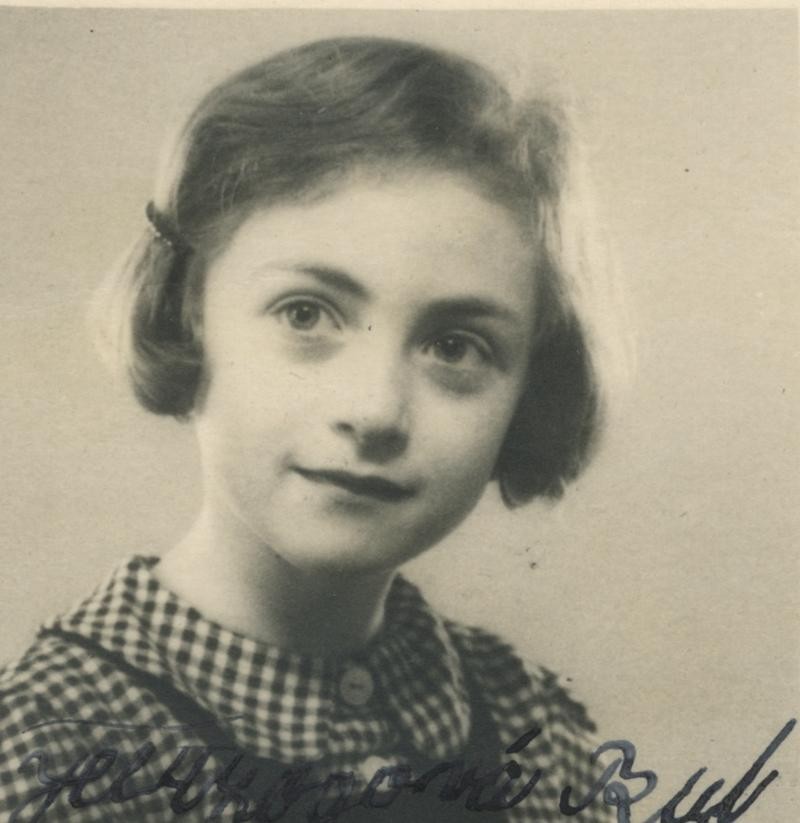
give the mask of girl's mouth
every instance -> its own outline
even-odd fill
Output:
[[[369,497],[386,502],[399,502],[413,496],[415,492],[413,488],[399,484],[377,475],[358,475],[343,471],[333,470],[312,470],[296,467],[295,471],[311,482],[336,486],[357,495]]]

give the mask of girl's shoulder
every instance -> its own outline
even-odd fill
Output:
[[[152,701],[136,699],[139,691],[123,669],[68,636],[43,630],[24,654],[0,669],[0,752],[24,757],[43,748],[52,754],[65,750],[73,752],[107,743],[114,734],[113,723],[119,716],[121,699],[125,702],[125,720],[134,725],[153,726],[167,719]]]
[[[569,788],[573,804],[591,796],[604,767],[594,754],[598,744],[596,726],[584,705],[572,695],[564,679],[548,668],[525,660],[511,644],[498,635],[476,626],[471,626],[445,619],[444,625],[461,659],[465,675],[475,686],[481,702],[498,732],[505,750],[522,766],[522,774],[530,777],[539,768],[542,774],[531,795],[519,809],[534,813],[534,819],[553,820],[563,792]],[[601,796],[589,805],[582,818],[598,822],[616,819],[611,807],[602,805]]]
[[[40,635],[23,654],[0,669],[0,798],[0,804],[4,809],[32,814],[45,801],[36,799],[36,791],[41,791],[52,775],[64,773],[86,751],[94,747],[93,735],[97,728],[88,721],[104,711],[103,684],[93,671],[95,663],[84,649],[54,635]]]
[[[585,706],[571,695],[565,679],[546,667],[532,662],[520,655],[511,643],[500,636],[482,628],[445,619],[444,624],[469,674],[488,695],[496,695],[506,707],[516,705],[528,716],[532,711],[543,720],[557,717],[589,735],[596,732],[596,727]]]
[[[127,670],[80,641],[77,637],[42,630],[28,650],[14,661],[0,669],[0,808],[13,812],[12,820],[39,820],[53,803],[57,804],[47,819],[67,819],[82,823],[107,823],[120,818],[110,813],[108,804],[91,802],[74,807],[67,805],[79,775],[88,774],[87,783],[112,769],[112,778],[124,771],[124,764],[139,753],[148,757],[137,767],[137,776],[147,785],[154,785],[178,750],[178,738],[171,725],[175,719]],[[138,797],[134,795],[126,804],[126,819],[165,820],[170,809],[162,794]],[[158,740],[151,753],[146,750],[150,736]],[[93,786],[86,792],[96,794]]]
[[[69,641],[66,637],[41,632],[29,648],[16,659],[4,665],[0,670],[0,728],[3,740],[7,740],[10,734],[35,732],[46,727],[47,721],[79,714],[83,705],[102,703],[102,681],[96,663],[87,650]],[[33,734],[33,739],[42,736]]]

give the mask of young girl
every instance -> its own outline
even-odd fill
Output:
[[[181,133],[154,200],[146,208],[148,227],[117,280],[121,350],[134,392],[147,410],[192,421],[202,457],[204,491],[200,514],[185,538],[163,557],[134,557],[77,608],[45,626],[28,654],[1,676],[0,790],[10,821],[316,820],[461,821],[480,810],[495,820],[611,819],[601,796],[605,778],[592,757],[591,722],[546,670],[525,665],[501,639],[440,617],[397,571],[401,564],[433,546],[467,516],[492,480],[508,506],[559,493],[585,464],[597,434],[602,404],[590,272],[576,219],[572,144],[561,109],[539,100],[515,101],[490,73],[466,59],[407,42],[357,37],[317,42],[272,57],[227,80],[204,97]]]

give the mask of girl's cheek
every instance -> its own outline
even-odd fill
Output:
[[[514,395],[483,398],[439,397],[418,415],[417,447],[423,452],[436,453],[445,464],[456,465],[465,471],[491,474],[512,415]]]

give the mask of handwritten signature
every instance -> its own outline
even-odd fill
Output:
[[[436,796],[444,803],[464,799],[464,808],[474,812],[500,812],[522,803],[542,777],[542,769],[536,768],[521,786],[516,782],[523,778],[521,766],[513,757],[501,766],[479,774],[477,767],[467,768],[463,760],[444,761],[416,777],[409,766],[395,765],[379,768],[364,788],[352,772],[332,772],[320,780],[312,778],[310,764],[287,768],[254,804],[246,792],[257,776],[252,768],[234,777],[246,754],[230,746],[184,746],[154,784],[135,788],[125,784],[152,759],[158,748],[149,740],[135,751],[132,758],[122,757],[115,748],[104,748],[79,759],[61,774],[52,774],[49,753],[41,748],[27,754],[19,768],[20,772],[34,762],[39,788],[11,813],[10,823],[18,822],[26,809],[33,812],[26,820],[36,823],[64,791],[72,808],[79,809],[104,803],[119,804],[164,790],[173,792],[169,805],[175,815],[185,814],[199,805],[213,786],[221,793],[209,819],[218,819],[230,805],[235,806],[233,823],[271,823],[281,818],[302,798],[317,790],[322,794],[306,817],[310,823],[332,823],[347,812],[358,808],[387,809],[403,792],[424,793],[437,778],[446,778]],[[735,785],[721,799],[711,802],[726,781],[718,778],[700,793],[687,811],[676,811],[688,799],[708,769],[698,769],[672,798],[642,823],[731,823],[745,814],[779,773],[774,768],[743,798],[771,757],[793,730],[797,720],[788,721]],[[585,811],[598,799],[616,810],[617,823],[631,823],[632,808],[654,792],[658,781],[653,770],[635,770],[636,747],[626,739],[605,742],[592,753],[593,762],[608,751],[620,754],[604,770],[583,798],[575,798],[573,786],[565,786],[560,795],[558,811],[563,817],[575,817]],[[504,751],[508,756],[520,753],[542,730],[533,727]],[[91,797],[84,795],[88,787],[110,776],[115,765],[119,769],[110,786]],[[202,776],[210,758],[230,753],[232,758],[209,776]],[[200,749],[185,776],[177,777],[191,752]],[[632,794],[627,785],[628,781],[644,781],[644,787]]]

